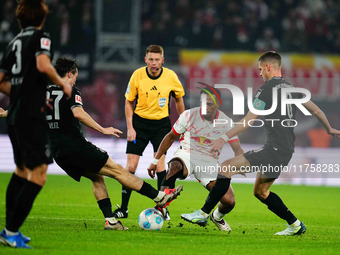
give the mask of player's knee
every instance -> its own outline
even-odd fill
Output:
[[[178,161],[173,161],[169,164],[169,168],[168,171],[167,176],[171,176],[176,175],[183,170],[183,168],[182,164]]]

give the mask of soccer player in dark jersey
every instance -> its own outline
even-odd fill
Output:
[[[127,171],[120,165],[113,161],[106,152],[86,140],[82,133],[80,122],[89,127],[105,135],[113,135],[118,137],[123,132],[112,127],[104,128],[91,118],[92,117],[83,110],[81,94],[78,88],[74,87],[78,73],[76,61],[70,58],[58,58],[55,68],[66,84],[73,86],[72,95],[68,101],[59,86],[53,85],[49,85],[47,91],[47,98],[52,100],[53,109],[47,111],[47,117],[50,133],[52,155],[56,162],[69,176],[78,181],[84,176],[92,181],[94,195],[105,218],[105,230],[122,230],[126,229],[121,222],[115,219],[103,176],[107,176],[118,180],[121,184],[146,196],[154,200],[158,206],[162,207],[176,197],[182,189],[181,185],[174,190],[174,193],[165,195],[165,192],[156,190],[150,185]]]
[[[8,185],[6,195],[6,226],[0,234],[0,242],[11,247],[24,248],[32,248],[25,243],[30,241],[29,237],[24,236],[19,230],[29,213],[36,197],[45,183],[46,179],[47,166],[52,160],[49,146],[48,131],[45,113],[46,99],[46,88],[48,84],[48,79],[62,88],[64,94],[71,96],[71,87],[63,82],[51,63],[52,56],[51,41],[48,34],[42,30],[48,9],[43,0],[20,0],[17,5],[16,15],[21,31],[7,46],[0,64],[0,91],[10,96],[10,102],[7,119],[8,132],[13,148],[16,169]]]
[[[252,172],[254,167],[260,170],[257,175],[254,187],[254,195],[274,213],[281,218],[287,221],[288,227],[284,230],[275,234],[278,235],[297,235],[305,233],[306,228],[286,206],[278,195],[268,190],[281,173],[275,170],[288,164],[294,151],[294,146],[295,136],[293,131],[295,118],[296,106],[292,104],[287,105],[286,115],[281,115],[281,94],[282,88],[290,88],[294,87],[282,78],[281,69],[281,56],[275,52],[267,52],[260,57],[258,62],[260,74],[265,82],[255,95],[254,104],[254,108],[258,110],[267,110],[271,108],[273,100],[271,95],[275,87],[278,91],[277,96],[278,107],[272,114],[265,116],[266,120],[279,120],[274,122],[270,121],[266,122],[267,139],[263,147],[246,153],[228,160],[222,163],[221,168],[224,166],[235,171],[220,172],[215,185],[211,190],[203,207],[199,210],[190,214],[181,214],[182,218],[192,223],[202,220],[207,220],[210,212],[227,191],[230,185],[231,176],[238,173]],[[212,151],[218,151],[228,139],[242,132],[248,128],[258,116],[250,111],[247,114],[239,123],[246,123],[237,125],[220,138],[214,141]],[[320,121],[330,136],[340,137],[340,131],[332,128],[325,115],[320,108],[310,100],[302,105]],[[290,93],[289,98],[300,98],[302,94],[296,93]],[[275,171],[263,171],[263,166],[272,167]],[[281,120],[286,120],[285,125],[281,125]]]
[[[126,92],[125,111],[127,127],[127,163],[126,168],[130,173],[135,173],[140,158],[149,142],[152,143],[155,155],[161,142],[164,137],[171,129],[171,124],[169,116],[169,107],[171,96],[175,98],[176,109],[179,115],[185,110],[183,98],[185,93],[182,85],[175,72],[162,66],[164,62],[164,51],[162,47],[158,45],[149,45],[146,50],[145,58],[146,68],[145,66],[135,70],[130,79]],[[128,205],[131,193],[131,190],[124,187],[122,189],[122,206],[115,211],[116,218],[128,218]],[[166,175],[165,166],[165,154],[157,162],[157,180],[159,190],[162,182]],[[170,220],[168,211],[164,220]],[[133,107],[136,100],[136,108]]]

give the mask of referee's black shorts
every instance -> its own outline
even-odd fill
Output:
[[[71,177],[77,181],[80,181],[81,178],[86,172],[97,173],[101,170],[108,160],[108,156],[107,152],[97,147],[88,141],[84,141],[83,143],[75,148],[75,150],[70,153],[63,155],[61,155],[55,158],[55,162]]]
[[[8,124],[8,134],[12,144],[15,163],[19,168],[23,168],[24,166],[32,170],[33,169],[42,164],[49,164],[53,162],[50,146],[48,128],[47,123],[45,117],[43,119],[39,118],[25,119],[18,120],[15,125]]]
[[[257,170],[262,172],[266,177],[275,179],[279,177],[280,174],[283,167],[287,166],[292,157],[292,153],[288,153],[280,151],[275,149],[271,146],[264,146],[264,147],[250,151],[244,153],[245,158],[250,162],[251,167],[256,167]]]
[[[154,152],[157,152],[159,146],[165,135],[171,131],[171,122],[169,117],[164,118],[159,120],[151,120],[142,118],[136,114],[133,114],[133,126],[136,132],[136,143],[127,141],[127,145],[126,154],[133,154],[137,155],[142,156],[145,149],[150,140],[153,146]]]

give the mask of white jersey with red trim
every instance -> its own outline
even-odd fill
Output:
[[[224,134],[233,127],[232,119],[227,116],[221,111],[217,110],[217,114],[214,121],[209,121],[203,118],[200,107],[196,107],[185,111],[182,113],[174,125],[172,129],[177,135],[181,135],[180,140],[180,145],[181,150],[188,153],[192,156],[205,157],[213,157],[214,159],[218,159],[222,149],[219,150],[218,155],[211,152],[210,151],[213,142]],[[239,141],[238,137],[236,136],[229,139],[228,143]]]

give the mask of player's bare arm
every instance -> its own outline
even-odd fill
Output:
[[[94,120],[92,118],[82,107],[76,107],[72,109],[72,112],[75,118],[76,118],[85,125],[105,135],[113,135],[117,137],[121,137],[118,135],[123,133],[119,130],[112,127],[109,127],[105,128],[100,125]]]
[[[230,145],[233,151],[235,156],[241,155],[245,153],[244,152],[241,146],[239,141],[234,142],[230,143]]]
[[[245,117],[238,122],[242,124],[237,124],[225,134],[226,136],[230,138],[236,136],[240,133],[241,133],[247,129],[253,124],[253,120],[255,120],[258,116],[255,114],[249,111]],[[220,150],[223,146],[225,142],[226,144],[227,139],[223,139],[223,137],[220,137],[213,142],[211,149],[212,152]]]
[[[0,91],[8,96],[10,95],[10,92],[11,86],[10,82],[6,80],[6,75],[4,73],[0,72]]]
[[[55,84],[61,87],[62,87],[64,93],[66,94],[67,98],[70,98],[72,93],[72,88],[70,84],[65,83],[57,73],[50,60],[49,56],[45,54],[41,54],[36,57],[36,63],[38,71],[42,73],[46,74],[53,84]]]
[[[6,111],[2,108],[0,106],[0,117],[7,117],[8,112],[6,109]]]
[[[155,156],[155,159],[158,160],[160,159],[162,155],[164,155],[166,151],[170,148],[173,143],[178,137],[178,135],[176,134],[171,130],[163,139],[159,147]],[[157,164],[151,163],[147,170],[148,170],[149,176],[153,178],[155,177],[155,173],[157,168]]]
[[[128,141],[132,141],[136,140],[136,132],[134,128],[133,127],[132,119],[133,115],[133,105],[134,101],[130,101],[126,99],[125,104],[125,112],[127,127],[127,139]]]
[[[185,109],[185,107],[183,97],[178,97],[180,98],[175,98],[175,103],[178,114],[179,115],[183,113]]]
[[[312,101],[308,101],[308,102],[303,104],[310,113],[315,116],[318,120],[324,127],[328,134],[335,137],[340,137],[340,131],[336,129],[332,128],[326,116],[322,110],[314,103]]]

